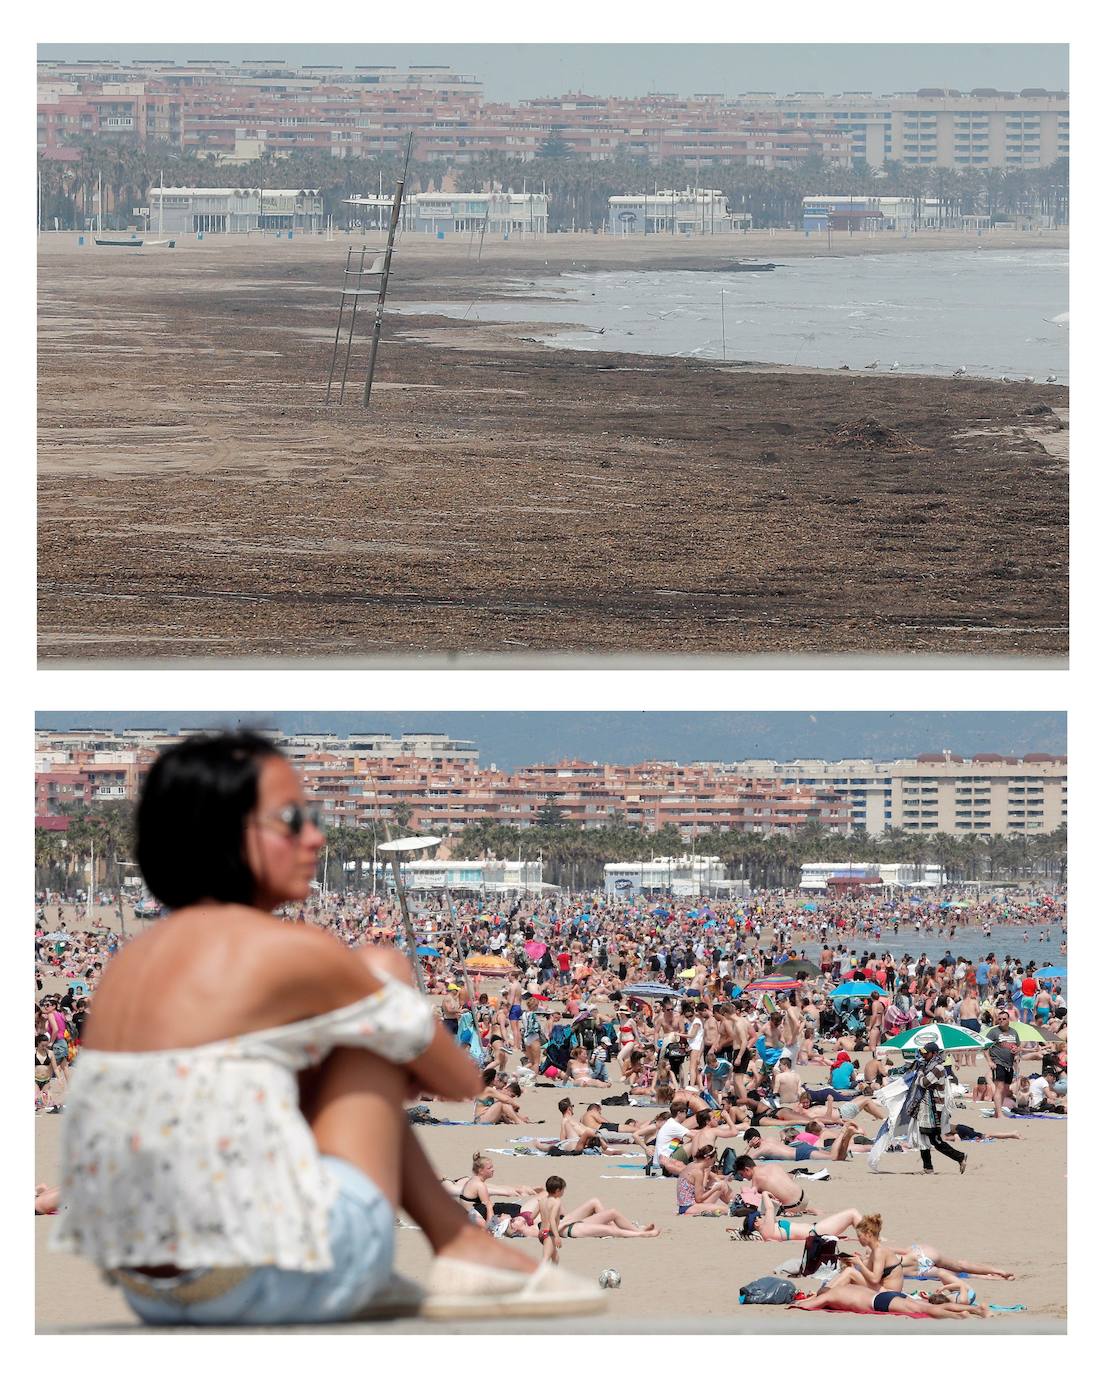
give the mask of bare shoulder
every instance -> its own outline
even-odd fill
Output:
[[[304,1015],[327,1010],[362,998],[377,990],[380,982],[369,970],[364,959],[329,932],[312,926],[294,923],[280,923],[271,934],[265,954],[265,961],[272,982],[305,1005]]]

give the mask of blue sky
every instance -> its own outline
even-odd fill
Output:
[[[38,45],[39,57],[210,59],[277,58],[288,62],[348,65],[446,65],[484,81],[487,98],[511,102],[578,89],[593,94],[637,95],[651,92],[736,94],[749,90],[841,92],[845,90],[869,90],[876,94],[943,86],[964,90],[980,86],[1016,91],[1024,87],[1068,88],[1068,48],[1066,44],[1000,43],[995,44],[829,43],[781,44],[635,44],[427,43],[421,44],[153,43],[50,43]]]

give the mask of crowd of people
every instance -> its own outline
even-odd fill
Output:
[[[1015,1131],[985,1132],[959,1119],[969,1104],[988,1117],[1067,1112],[1066,977],[1017,952],[1018,942],[1066,955],[1066,906],[1062,891],[816,898],[774,892],[725,903],[613,902],[598,895],[415,903],[415,961],[427,995],[415,993],[398,908],[391,896],[318,893],[310,881],[323,840],[303,802],[296,773],[277,752],[244,736],[252,780],[239,788],[246,861],[227,879],[184,879],[149,840],[144,847],[145,881],[174,911],[129,941],[111,926],[112,908],[67,915],[55,894],[42,894],[36,919],[36,1109],[74,1112],[64,1178],[36,1193],[36,1211],[69,1213],[61,1242],[94,1258],[113,1274],[144,1321],[180,1314],[159,1288],[244,1256],[255,1273],[271,1240],[128,1251],[118,1236],[92,1238],[83,1219],[80,1149],[100,1111],[89,1086],[94,1069],[103,1102],[112,1102],[111,1076],[134,1051],[166,1054],[187,1075],[230,1035],[269,1040],[304,1019],[320,1024],[385,993],[419,1029],[406,1052],[397,1019],[258,1058],[299,1074],[302,1115],[331,1179],[314,1194],[330,1200],[357,1194],[409,1212],[437,1249],[434,1314],[594,1309],[596,1300],[577,1279],[547,1280],[574,1239],[658,1239],[666,1225],[630,1219],[597,1197],[566,1207],[567,1178],[551,1173],[539,1187],[498,1183],[492,1160],[478,1151],[466,1176],[439,1180],[418,1147],[413,1123],[438,1102],[469,1101],[472,1123],[541,1127],[526,1104],[534,1086],[557,1087],[559,1118],[551,1134],[515,1138],[523,1154],[636,1156],[648,1176],[674,1179],[673,1217],[731,1216],[733,1239],[803,1244],[813,1236],[855,1237],[864,1255],[839,1255],[823,1290],[797,1305],[910,1315],[988,1314],[956,1273],[1011,1277],[993,1265],[954,1265],[931,1247],[882,1242],[880,1218],[849,1206],[820,1217],[807,1200],[804,1179],[863,1156],[877,1169],[884,1154],[916,1151],[927,1174],[939,1156],[965,1170],[968,1141],[1018,1139]],[[239,919],[237,959],[272,946],[257,966],[280,990],[277,1013],[250,991],[246,1011],[210,1010],[208,1027],[171,1027],[160,1014],[148,1029],[120,1010],[150,964],[187,983],[182,928],[202,947],[226,941],[204,917],[211,905]],[[369,1123],[374,1142],[390,1139],[403,1164],[348,1141],[341,1074],[380,1076],[410,1061],[387,1090],[385,1114]],[[324,967],[330,950],[348,961],[338,979],[287,999],[303,973],[282,966],[287,956]],[[171,822],[171,790],[194,785],[167,754],[168,792],[141,805],[145,834]],[[949,939],[944,954],[897,954],[875,945],[895,934]],[[513,1239],[536,1239],[543,1264],[515,1263]],[[903,1295],[907,1273],[936,1288],[928,1299]],[[217,740],[179,747],[208,749],[210,770],[227,767]],[[893,1036],[923,1030],[911,1055],[887,1046]],[[942,1029],[968,1035],[960,1049],[943,1048]],[[374,1269],[385,1269],[384,1244],[371,1235]],[[987,1068],[966,1088],[958,1069]],[[415,1173],[415,1202],[400,1180]],[[996,936],[1015,952],[993,954]],[[503,1284],[494,1306],[483,1293]]]

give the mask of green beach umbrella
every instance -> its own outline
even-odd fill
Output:
[[[1056,1038],[1037,1025],[1013,1021],[1011,1027],[1020,1043],[1052,1043]]]
[[[962,1027],[949,1024],[932,1023],[910,1028],[882,1043],[881,1048],[894,1049],[915,1053],[919,1052],[925,1044],[933,1044],[947,1050],[962,1050],[983,1048],[987,1043],[984,1037],[975,1034]]]

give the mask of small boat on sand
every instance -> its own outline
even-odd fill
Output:
[[[775,270],[778,264],[772,263],[760,263],[736,261],[725,265],[724,270],[735,272],[767,272]]]
[[[95,237],[94,242],[96,246],[142,248],[144,240],[135,237],[119,238],[109,238]]]

